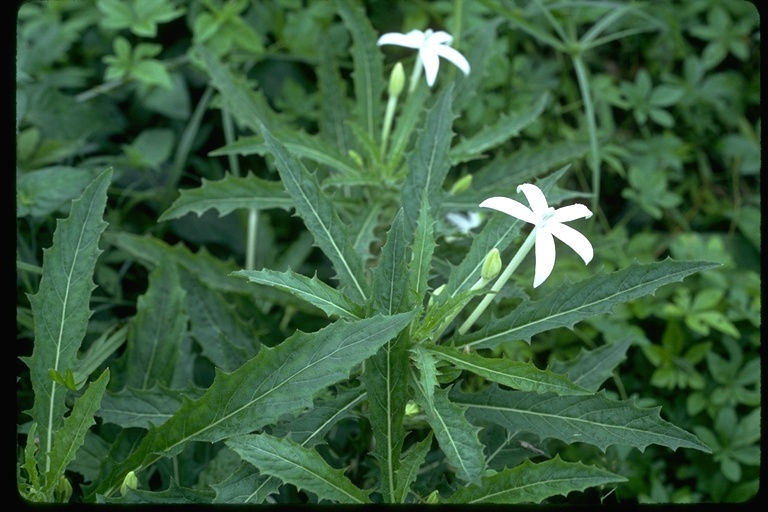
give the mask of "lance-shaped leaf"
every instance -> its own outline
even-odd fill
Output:
[[[592,392],[571,382],[565,376],[556,374],[548,370],[539,370],[533,364],[499,358],[488,358],[472,353],[466,353],[451,347],[429,344],[425,348],[442,360],[450,363],[454,366],[463,370],[467,370],[486,379],[512,388],[539,393],[551,392],[561,395],[588,395]]]
[[[426,403],[433,407],[434,390],[438,385],[438,379],[437,360],[434,354],[425,348],[425,343],[419,343],[410,348],[410,358],[418,372],[418,380],[412,384],[422,390]],[[415,376],[411,373],[412,378],[416,380]]]
[[[331,467],[318,452],[310,448],[306,448],[287,438],[281,439],[265,434],[239,436],[228,440],[226,444],[263,473],[274,476],[301,489],[315,493],[321,499],[329,500],[339,503],[369,503],[368,493],[355,486],[344,474],[344,470]]]
[[[340,16],[352,36],[353,77],[356,103],[355,110],[357,121],[371,139],[376,140],[381,128],[380,124],[383,117],[381,113],[381,99],[385,84],[383,73],[382,55],[376,44],[377,36],[364,12],[358,4],[353,4],[348,0],[337,0]]]
[[[128,459],[107,470],[108,474],[96,482],[88,497],[92,499],[95,494],[110,495],[117,490],[126,474],[132,470],[139,472],[161,458],[176,455],[190,441],[215,442],[226,438],[251,432],[278,420],[282,415],[311,406],[312,396],[320,390],[346,377],[352,368],[375,353],[380,347],[399,333],[412,318],[413,314],[401,314],[390,317],[378,316],[350,323],[340,320],[316,332],[309,334],[298,332],[274,348],[263,347],[256,356],[234,372],[227,374],[217,371],[214,381],[202,397],[194,401],[185,400],[178,412],[158,428],[151,429]]]
[[[317,75],[319,93],[323,99],[320,105],[321,111],[319,122],[320,134],[325,140],[334,145],[339,154],[346,154],[351,148],[351,137],[347,123],[349,118],[346,105],[346,83],[340,75],[334,52],[333,45],[331,44],[332,38],[322,37],[319,42],[321,46],[319,64],[316,71]]]
[[[275,437],[290,438],[304,447],[310,447],[322,442],[326,433],[340,420],[351,416],[353,409],[367,396],[361,386],[342,393],[329,400],[315,400],[313,408],[293,420],[280,423],[272,428],[272,433]],[[252,464],[245,463],[233,474],[221,483],[212,485],[216,492],[214,503],[249,504],[263,504],[267,496],[277,491],[282,481],[276,477],[260,474]]]
[[[35,338],[32,355],[22,359],[30,369],[30,378],[35,397],[32,409],[28,413],[38,424],[42,456],[46,457],[45,470],[51,469],[48,455],[53,448],[53,433],[61,427],[66,406],[64,402],[66,389],[51,379],[49,371],[53,370],[62,375],[75,367],[77,352],[81,346],[91,312],[89,305],[91,293],[95,286],[92,279],[97,259],[101,252],[97,244],[107,224],[102,220],[107,198],[107,191],[113,171],[108,169],[95,178],[78,200],[73,201],[69,218],[58,220],[51,247],[44,250],[43,272],[38,291],[30,300],[34,323]]]
[[[290,152],[301,158],[306,158],[327,166],[338,171],[343,171],[343,175],[359,176],[359,170],[350,162],[348,158],[340,154],[332,147],[317,137],[293,130],[281,130],[275,134],[283,143]],[[209,156],[223,156],[237,154],[246,156],[254,154],[265,155],[270,151],[261,136],[246,136],[240,138],[232,143],[209,153]]]
[[[395,474],[399,465],[400,455],[405,434],[403,426],[403,419],[408,398],[408,337],[404,334],[399,336],[393,341],[386,343],[377,353],[366,362],[366,369],[363,379],[369,400],[368,417],[376,441],[373,452],[379,464],[381,485],[379,489],[386,502],[395,502]]]
[[[182,404],[182,396],[179,392],[164,388],[158,384],[148,389],[125,388],[117,392],[108,392],[104,395],[98,415],[106,423],[111,423],[126,428],[134,427],[147,429],[151,426],[158,426],[162,424],[178,411]]]
[[[286,189],[293,198],[297,212],[302,218],[307,228],[313,235],[316,243],[333,263],[340,282],[348,287],[348,292],[353,299],[361,303],[367,301],[369,289],[361,259],[356,253],[351,245],[347,231],[340,219],[330,198],[323,193],[314,176],[292,155],[285,148],[266,128],[262,127],[261,132],[275,159],[276,166]]]
[[[451,107],[453,84],[450,84],[441,94],[432,109],[428,112],[424,127],[418,136],[414,150],[406,157],[408,170],[401,192],[402,201],[405,217],[406,239],[410,241],[415,229],[416,220],[419,216],[421,197],[429,197],[432,216],[436,217],[441,205],[444,180],[450,168],[448,152],[453,134],[452,129],[453,115]]]
[[[62,426],[53,434],[53,448],[50,454],[51,465],[45,476],[46,486],[45,490],[46,494],[51,495],[56,485],[69,465],[75,458],[78,450],[83,444],[86,433],[91,426],[95,424],[94,415],[100,406],[101,400],[109,380],[110,371],[106,369],[97,380],[90,384],[84,394],[76,400],[70,414],[64,421]]]
[[[450,395],[453,402],[468,407],[468,413],[470,417],[493,422],[511,430],[521,430],[534,433],[541,438],[553,437],[568,443],[583,442],[595,445],[604,452],[609,445],[620,444],[636,447],[642,451],[651,443],[675,449],[679,447],[695,449],[710,453],[710,449],[693,435],[661,419],[659,407],[647,409],[637,407],[633,400],[619,401],[608,398],[603,391],[591,396],[562,396],[503,390],[494,384],[483,392],[468,394],[455,391]]]
[[[238,209],[247,209],[258,210],[276,208],[287,210],[293,207],[292,200],[285,190],[281,183],[265,180],[250,174],[244,177],[238,177],[228,173],[223,179],[215,181],[202,179],[202,185],[198,188],[181,190],[180,195],[168,209],[160,216],[159,221],[164,221],[181,217],[189,213],[194,213],[200,216],[209,210],[214,209],[218,212],[219,216],[224,216]]]
[[[233,371],[257,354],[260,348],[260,340],[254,333],[254,328],[238,314],[236,309],[227,298],[219,292],[206,286],[192,273],[182,267],[180,271],[181,281],[186,292],[184,307],[189,317],[190,333],[193,338],[202,349],[202,354],[218,368],[226,372]]]
[[[201,56],[207,70],[211,77],[211,82],[221,94],[225,106],[239,123],[257,133],[260,123],[268,124],[272,129],[278,129],[278,118],[270,108],[267,101],[261,93],[253,90],[253,86],[248,84],[240,77],[231,72],[216,56],[213,52],[204,46],[198,44],[194,49]]]
[[[409,285],[418,300],[423,300],[428,288],[428,282],[435,245],[434,226],[435,222],[430,212],[429,200],[425,193],[422,198],[412,249],[412,255],[409,264],[410,274],[409,279],[410,283]]]
[[[470,289],[480,276],[483,264],[488,253],[494,248],[504,251],[520,232],[523,222],[506,216],[492,216],[484,228],[474,239],[468,253],[460,264],[452,268],[444,292],[452,296]],[[537,186],[546,194],[563,175],[567,169],[562,169],[542,179],[537,181]]]
[[[626,352],[631,344],[631,339],[627,338],[622,341],[599,347],[589,351],[582,349],[579,354],[574,360],[566,362],[556,361],[550,366],[553,372],[566,374],[573,383],[591,391],[597,391],[604,382],[612,376],[614,370],[626,357]]]
[[[242,270],[230,273],[229,275],[246,278],[250,282],[273,287],[285,291],[318,308],[330,316],[352,320],[361,318],[361,307],[354,303],[342,292],[325,284],[315,276],[310,278],[292,271],[279,272],[268,269],[261,270]]]
[[[507,468],[489,477],[483,477],[481,485],[461,488],[447,499],[447,503],[458,504],[503,504],[540,503],[547,498],[558,495],[566,496],[572,491],[582,491],[591,487],[623,482],[628,480],[624,477],[596,467],[585,465],[579,462],[574,463],[562,461],[558,455],[553,459],[539,463],[532,463],[529,459],[513,469]]]
[[[408,287],[409,278],[406,265],[406,246],[403,223],[403,212],[401,208],[397,214],[387,235],[386,243],[382,250],[379,265],[373,269],[373,297],[379,311],[385,314],[392,314],[410,309],[411,302]]]
[[[449,155],[453,165],[478,157],[483,152],[496,146],[515,136],[519,135],[520,131],[537,119],[543,111],[550,98],[549,92],[545,91],[535,100],[528,104],[523,111],[510,116],[502,116],[495,124],[485,127],[473,136],[463,139],[452,148]]]
[[[426,414],[427,420],[432,428],[440,446],[448,461],[456,469],[458,477],[467,482],[479,484],[484,468],[484,460],[483,447],[478,438],[479,427],[474,426],[467,421],[464,414],[466,408],[451,401],[448,397],[449,390],[438,388],[434,390],[433,400],[431,404],[427,402],[423,393],[418,389],[415,395],[416,401]]]
[[[600,272],[589,278],[575,284],[568,282],[538,301],[525,301],[513,311],[500,319],[494,318],[482,329],[457,340],[457,345],[467,345],[477,348],[492,348],[505,341],[525,340],[529,342],[534,334],[561,327],[571,327],[577,322],[596,315],[611,312],[616,304],[629,301],[645,295],[653,294],[661,286],[678,281],[695,272],[716,267],[716,263],[689,261],[674,261],[668,258],[664,261],[647,264],[634,263],[630,267],[608,274]]]
[[[183,310],[184,291],[180,285],[178,274],[174,264],[167,259],[163,259],[158,267],[150,274],[148,291],[137,300],[137,313],[131,320],[125,357],[126,379],[125,384],[142,390],[151,387],[156,383],[171,384],[179,353],[182,339],[186,331],[188,317]]]
[[[424,462],[431,447],[433,436],[431,431],[426,438],[412,446],[401,461],[400,467],[395,475],[396,485],[395,495],[396,503],[405,503],[406,498],[411,485],[416,480],[419,469]]]

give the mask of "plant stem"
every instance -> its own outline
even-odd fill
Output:
[[[417,56],[412,73],[409,85],[409,94],[413,93],[415,90],[419,80],[421,76],[423,64],[420,57],[417,53]]]
[[[458,332],[461,335],[465,334],[474,323],[485,310],[498,292],[506,283],[533,246],[534,246],[536,229],[534,228],[528,236],[518,251],[503,272],[499,277],[480,303],[463,324],[459,327]]]
[[[383,162],[388,141],[396,108],[398,101],[398,96],[394,95],[390,95],[387,103],[382,131],[382,136],[380,149],[382,160]]]
[[[584,106],[590,145],[590,165],[592,173],[593,210],[597,210],[599,202],[600,192],[600,161],[597,132],[594,108],[589,88],[589,81],[586,69],[580,54],[576,54],[572,56],[572,61],[575,69]]]

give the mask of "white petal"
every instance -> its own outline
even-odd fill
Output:
[[[522,184],[517,187],[518,192],[522,191],[526,197],[534,214],[538,216],[546,212],[549,207],[543,192],[535,185],[529,184]]]
[[[465,75],[468,75],[470,71],[470,67],[469,63],[463,55],[452,47],[441,45],[434,48],[435,52],[458,67]]]
[[[423,32],[418,30],[412,30],[406,34],[398,33],[388,33],[381,35],[377,42],[377,45],[396,45],[411,48],[418,48],[422,47],[425,41],[425,36]]]
[[[439,59],[437,54],[431,49],[425,47],[420,50],[420,55],[425,73],[425,77],[429,86],[432,87],[435,82],[439,66]]]
[[[592,213],[584,204],[573,204],[557,209],[554,214],[551,220],[555,222],[567,222],[578,219],[591,217]]]
[[[536,228],[535,253],[535,271],[533,287],[536,288],[548,278],[552,271],[554,266],[556,257],[554,240],[548,228]]]
[[[583,234],[569,226],[555,222],[551,222],[547,226],[551,233],[574,250],[582,259],[587,265],[593,257],[593,248],[590,242]]]
[[[486,199],[479,206],[481,207],[494,209],[501,212],[529,223],[536,224],[538,219],[530,209],[517,201],[506,197],[497,196]]]
[[[451,35],[444,31],[438,31],[432,33],[428,35],[426,43],[430,46],[437,45],[452,44],[453,38]]]

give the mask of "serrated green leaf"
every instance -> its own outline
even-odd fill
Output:
[[[636,406],[633,400],[619,401],[608,398],[603,391],[591,396],[559,396],[552,394],[538,394],[516,391],[506,391],[493,384],[484,392],[468,394],[455,391],[450,396],[455,403],[468,407],[468,416],[493,422],[511,430],[520,430],[534,433],[541,438],[552,437],[568,443],[581,442],[592,444],[604,452],[609,445],[620,444],[636,447],[642,451],[651,443],[675,449],[679,447],[696,449],[709,453],[709,449],[693,435],[661,419],[659,412],[661,408],[644,409]]]
[[[476,134],[462,140],[450,149],[449,157],[453,165],[475,158],[483,152],[496,146],[515,136],[519,135],[520,131],[533,122],[541,115],[550,99],[550,94],[545,90],[538,98],[530,103],[525,110],[510,116],[502,115],[495,124],[485,127]]]
[[[405,503],[408,492],[411,485],[416,479],[419,469],[424,462],[431,447],[433,436],[431,431],[425,439],[417,443],[409,450],[401,461],[400,466],[395,475],[395,495],[396,503]]]
[[[404,232],[403,210],[401,208],[396,215],[391,227],[387,234],[386,242],[383,248],[378,266],[373,269],[372,295],[379,312],[389,315],[411,309],[411,296],[408,290],[409,277],[406,265],[406,244]]]
[[[356,98],[355,111],[358,122],[372,140],[377,141],[382,117],[381,110],[381,99],[385,86],[383,75],[382,55],[376,44],[377,36],[362,8],[357,4],[353,4],[348,0],[337,0],[340,15],[344,23],[351,34],[353,43],[351,50],[354,67],[352,74]]]
[[[284,414],[311,406],[311,398],[318,391],[346,377],[352,368],[375,353],[380,347],[399,333],[411,320],[413,314],[401,314],[390,317],[379,316],[350,323],[340,320],[316,332],[309,334],[298,332],[274,348],[262,348],[258,355],[230,374],[217,372],[212,384],[200,399],[193,401],[186,400],[177,413],[158,428],[152,428],[129,457],[108,470],[108,474],[97,481],[88,493],[87,499],[92,499],[97,494],[111,495],[119,488],[125,475],[132,470],[137,473],[161,458],[175,455],[190,441],[214,442],[230,437],[254,431],[275,421]]]
[[[124,428],[138,428],[147,429],[151,426],[158,426],[162,424],[178,411],[182,404],[182,396],[179,392],[171,390],[156,384],[152,387],[147,389],[124,388],[118,392],[108,392],[104,395],[98,415],[106,423],[111,423]]]
[[[420,343],[415,345],[410,349],[411,359],[419,373],[419,378],[418,385],[423,392],[426,401],[433,408],[434,390],[438,385],[438,380],[437,361],[433,353],[427,350],[424,344]]]
[[[323,194],[315,178],[296,158],[289,154],[281,142],[274,138],[266,128],[262,126],[261,131],[270,150],[275,159],[276,165],[286,189],[293,198],[297,212],[302,218],[307,228],[313,235],[316,243],[333,263],[340,282],[348,287],[348,292],[353,299],[362,303],[367,300],[369,289],[361,259],[357,255],[351,245],[348,234],[336,211],[331,199]]]
[[[50,469],[45,472],[45,492],[50,496],[69,465],[75,458],[78,450],[83,444],[86,433],[91,426],[95,424],[94,415],[99,408],[110,374],[109,369],[106,369],[97,380],[91,383],[81,397],[77,398],[68,417],[64,419],[62,426],[53,435],[52,449],[50,453]]]
[[[188,316],[183,312],[184,291],[181,287],[175,264],[164,258],[149,277],[149,286],[146,293],[138,298],[136,315],[131,319],[125,355],[126,385],[141,389],[152,387],[156,383],[167,385],[171,384],[179,353],[182,339],[186,331]]]
[[[562,461],[557,454],[553,459],[539,463],[534,463],[527,459],[520,465],[514,468],[506,468],[492,476],[482,478],[482,485],[461,488],[447,499],[447,503],[476,504],[503,504],[540,503],[547,498],[558,495],[566,496],[572,491],[582,491],[588,488],[627,481],[624,477],[596,467],[585,465],[579,462],[574,463]]]
[[[416,220],[419,216],[421,198],[425,196],[429,198],[431,213],[434,219],[440,209],[443,193],[443,184],[450,167],[448,152],[453,134],[452,127],[454,116],[451,106],[453,84],[450,84],[439,96],[434,106],[427,114],[424,127],[416,141],[414,150],[406,158],[408,170],[401,192],[401,199],[406,221],[405,226],[406,240],[411,240],[415,229]]]
[[[418,343],[426,340],[437,341],[441,335],[454,319],[459,312],[466,306],[473,297],[485,293],[483,289],[468,290],[443,299],[443,294],[439,295],[437,300],[427,308],[427,312],[413,336]]]
[[[592,392],[571,382],[565,376],[556,374],[551,371],[538,369],[531,363],[527,363],[500,358],[488,358],[472,353],[466,353],[451,347],[430,344],[425,347],[438,358],[449,363],[458,368],[469,371],[484,378],[489,381],[520,390],[539,393],[552,392],[559,395],[588,395]]]
[[[202,354],[218,368],[226,372],[235,370],[257,354],[261,346],[259,338],[254,332],[254,328],[240,316],[227,297],[203,284],[194,274],[182,268],[180,274],[182,285],[186,291],[184,308],[189,317],[189,333],[202,349]]]
[[[429,199],[425,194],[422,198],[413,243],[411,259],[409,263],[409,288],[418,300],[422,300],[426,296],[432,262],[432,258],[436,244],[435,240],[434,229],[435,222],[430,213]]]
[[[376,441],[373,453],[379,464],[381,486],[379,490],[386,502],[395,502],[395,473],[398,468],[402,446],[405,435],[403,421],[408,394],[408,338],[404,334],[387,343],[372,357],[366,363],[366,369],[363,378],[369,401],[367,415]]]
[[[612,376],[614,370],[626,357],[626,352],[631,344],[631,338],[626,339],[588,351],[582,349],[576,358],[567,362],[557,361],[552,364],[550,368],[553,372],[567,375],[571,382],[591,391],[596,392],[604,382]]]
[[[329,500],[339,503],[366,503],[370,501],[366,492],[356,487],[344,474],[344,470],[332,468],[318,452],[310,448],[306,448],[287,438],[281,439],[265,434],[239,436],[228,440],[226,444],[263,473],[278,477],[285,482],[293,484],[298,488],[314,493],[321,499]]]
[[[610,312],[618,304],[654,293],[660,286],[681,280],[690,274],[719,266],[717,263],[677,261],[669,259],[648,264],[633,263],[630,267],[608,274],[600,272],[578,283],[567,283],[538,301],[525,301],[509,314],[500,319],[494,318],[482,329],[457,340],[457,345],[467,345],[477,348],[492,348],[505,341],[525,340],[529,342],[534,334],[561,327],[571,327],[577,322],[589,317]]]
[[[448,398],[449,389],[436,388],[434,394],[432,405],[427,402],[423,394],[418,390],[415,396],[416,401],[426,414],[427,420],[432,428],[440,446],[448,461],[457,471],[458,477],[467,482],[479,484],[484,468],[484,460],[483,447],[478,438],[479,427],[474,426],[468,422],[464,415],[466,407],[456,404]]]
[[[331,44],[329,44],[330,39],[322,37],[319,64],[317,70],[318,89],[323,100],[320,105],[321,109],[321,115],[319,120],[320,134],[328,143],[333,144],[340,154],[346,155],[351,146],[351,135],[347,126],[348,114],[345,100],[346,94],[345,88],[346,82],[341,78]]]
[[[251,464],[243,462],[239,468],[230,476],[220,483],[210,486],[217,492],[212,503],[237,505],[250,504],[263,504],[269,495],[278,491],[282,483],[278,478],[262,474]]]
[[[91,312],[89,305],[91,293],[95,286],[92,279],[97,259],[102,251],[98,247],[99,240],[107,224],[102,220],[107,198],[107,191],[112,175],[112,170],[108,169],[95,178],[78,200],[73,201],[70,216],[64,220],[58,220],[51,247],[44,250],[43,273],[37,294],[29,297],[35,326],[35,336],[32,356],[22,358],[30,370],[30,378],[35,397],[32,410],[28,413],[38,425],[46,471],[51,468],[49,454],[53,448],[53,433],[61,427],[65,410],[65,389],[50,378],[49,369],[60,373],[75,367],[77,352],[81,346]]]
[[[474,239],[468,253],[459,265],[451,268],[446,288],[443,293],[453,296],[470,289],[480,276],[483,264],[488,253],[495,248],[503,252],[518,235],[524,222],[515,219],[511,219],[507,216],[492,216],[484,228]],[[537,181],[537,185],[542,191],[546,195],[554,185],[565,173],[567,169],[563,168],[542,179]]]
[[[270,108],[267,101],[261,93],[253,90],[241,77],[237,76],[222,63],[211,50],[201,45],[197,45],[193,48],[201,57],[211,77],[212,84],[221,93],[224,104],[227,109],[241,125],[245,126],[258,133],[260,123],[266,124],[273,129],[278,129],[279,121]]]
[[[359,170],[349,162],[346,157],[338,153],[335,149],[318,138],[295,130],[281,130],[275,134],[290,152],[300,158],[306,158],[327,166],[335,170],[344,172],[343,176],[359,176]],[[264,156],[270,151],[261,136],[247,136],[240,138],[236,141],[210,153],[209,156],[223,156],[235,154],[246,155],[258,154]]]
[[[27,481],[32,489],[39,489],[40,486],[38,469],[35,454],[37,452],[36,435],[37,423],[33,422],[30,427],[27,436],[26,444],[24,450],[24,462],[22,467],[27,471]]]
[[[168,209],[159,217],[158,222],[182,217],[189,213],[195,213],[198,217],[212,209],[216,209],[220,218],[238,209],[246,209],[259,210],[277,208],[288,210],[293,207],[293,203],[281,183],[264,180],[250,174],[244,177],[238,177],[228,173],[223,179],[215,181],[202,179],[202,184],[199,188],[181,190],[180,195]]]
[[[315,276],[310,278],[292,271],[279,272],[268,269],[261,270],[242,270],[230,273],[230,275],[245,278],[250,282],[273,287],[283,290],[320,309],[329,316],[336,316],[349,320],[361,319],[361,308],[353,302],[342,292],[329,286],[321,281]]]
[[[376,202],[372,204],[369,204],[364,216],[359,217],[352,219],[353,233],[354,233],[353,246],[357,254],[366,262],[374,257],[371,250],[371,246],[378,238],[375,231],[378,225],[378,219],[383,207],[381,203]]]

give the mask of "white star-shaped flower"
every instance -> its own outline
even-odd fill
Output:
[[[531,207],[530,209],[517,201],[506,197],[492,197],[483,201],[480,206],[496,210],[535,225],[535,273],[533,286],[537,287],[549,277],[554,266],[556,254],[553,235],[569,246],[581,257],[586,264],[590,262],[593,257],[593,248],[588,239],[581,233],[563,223],[578,219],[591,217],[592,213],[584,204],[575,204],[556,209],[549,206],[543,193],[537,186],[530,184],[521,184],[517,190],[524,193]]]
[[[444,58],[456,66],[467,76],[470,71],[470,65],[462,54],[450,46],[453,41],[453,36],[443,31],[433,32],[430,28],[425,31],[413,30],[405,34],[392,32],[383,35],[377,40],[377,45],[396,45],[419,50],[419,58],[423,66],[427,83],[431,88],[435,81],[439,67],[439,56]]]

